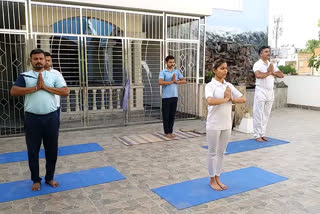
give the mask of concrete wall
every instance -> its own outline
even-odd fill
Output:
[[[283,80],[288,87],[288,92],[287,103],[290,105],[302,106],[306,106],[318,108],[320,109],[320,76],[307,76],[299,75],[295,76],[295,75],[291,76],[287,75]]]
[[[287,106],[287,98],[288,88],[276,88],[274,89],[275,97],[272,109],[274,110],[275,109],[285,107]],[[251,114],[252,112],[254,97],[254,90],[256,89],[247,89],[246,106],[249,110]]]
[[[308,67],[308,61],[310,57],[311,59],[312,53],[298,53],[298,62],[296,66],[296,69],[299,74],[310,74],[312,73],[312,69]]]

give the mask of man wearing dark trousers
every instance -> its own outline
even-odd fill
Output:
[[[169,55],[165,59],[167,69],[160,72],[159,77],[159,83],[162,87],[162,106],[163,124],[165,136],[169,138],[174,138],[175,136],[173,133],[173,128],[177,106],[178,98],[178,91],[177,84],[187,84],[185,79],[179,70],[174,69],[175,63],[175,58]]]
[[[44,51],[40,49],[33,49],[30,54],[30,61],[32,66],[32,70],[20,74],[10,91],[12,96],[25,96],[24,106],[25,116],[25,136],[28,153],[28,161],[31,174],[31,179],[33,182],[32,191],[39,191],[40,189],[41,178],[39,176],[39,153],[42,141],[44,146],[46,159],[46,169],[45,182],[53,187],[59,186],[59,183],[53,179],[54,175],[57,158],[58,148],[59,123],[57,115],[57,107],[55,95],[65,96],[69,96],[69,90],[61,79],[55,74],[44,69],[45,63],[45,58]]]

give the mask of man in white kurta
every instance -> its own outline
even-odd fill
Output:
[[[47,70],[52,73],[56,74],[65,85],[66,85],[65,79],[64,78],[60,72],[59,71],[52,68],[52,57],[50,53],[49,52],[45,52],[45,58],[46,62],[45,66],[45,70]],[[59,121],[60,124],[60,97],[59,95],[55,95],[56,102],[57,108],[57,114]]]
[[[283,78],[283,73],[279,70],[277,66],[272,64],[269,60],[270,54],[270,47],[266,46],[262,46],[259,50],[260,59],[254,64],[253,68],[256,78],[256,85],[254,98],[253,113],[253,121],[254,135],[255,139],[259,142],[269,141],[266,136],[266,130],[273,103],[274,97],[274,83],[275,77]]]

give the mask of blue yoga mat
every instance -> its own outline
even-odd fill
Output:
[[[287,141],[285,141],[272,138],[267,138],[271,141],[262,142],[258,142],[254,139],[250,139],[238,141],[230,142],[228,145],[225,153],[226,155],[236,153],[253,150],[279,145],[284,144],[290,143]],[[202,147],[208,149],[208,146],[204,146]]]
[[[56,175],[54,179],[60,183],[60,187],[53,188],[47,184],[43,182],[42,183],[40,191],[32,191],[31,188],[33,182],[30,180],[14,181],[16,182],[4,183],[0,184],[0,203],[5,202],[43,195],[58,192],[80,188],[94,185],[106,183],[119,180],[125,179],[125,177],[118,172],[114,167],[108,166],[109,167],[104,167],[68,173]]]
[[[95,143],[89,143],[87,144],[82,144],[67,146],[63,146],[58,148],[58,156],[62,156],[76,154],[91,152],[100,151],[104,150],[99,144]],[[20,152],[6,153],[0,154],[0,164],[15,162],[23,161],[27,161],[28,159],[28,155],[27,151],[18,151]],[[45,158],[45,154],[44,149],[41,149],[39,153],[39,158]]]
[[[209,185],[209,177],[202,178],[179,183],[161,187],[153,189],[151,190],[154,192],[178,209],[183,209],[230,196],[265,186],[282,181],[287,180],[287,178],[275,174],[256,167],[250,167],[225,173],[221,174],[220,180],[228,186],[228,189],[223,191],[216,191],[212,189]]]

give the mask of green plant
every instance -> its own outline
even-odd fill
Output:
[[[314,39],[312,40],[307,41],[306,45],[306,49],[303,51],[306,51],[310,53],[312,53],[312,57],[308,59],[308,67],[312,68],[316,68],[314,69],[319,70],[320,66],[320,56],[315,56],[315,49],[319,47],[320,47],[320,31],[319,32],[319,39],[317,40]],[[320,27],[320,18],[318,21],[318,27]]]
[[[312,68],[316,68],[314,69],[319,70],[320,68],[320,55],[316,56],[313,55],[309,60],[308,63],[308,67]]]
[[[280,66],[278,67],[280,71],[281,71],[285,74],[296,74],[297,72],[295,68],[293,68],[289,65],[284,65],[286,66]]]
[[[306,44],[306,48],[300,51],[302,53],[307,53],[305,52],[311,53],[315,54],[314,53],[315,48],[319,47],[320,43],[320,40],[311,39],[313,40],[308,40]]]
[[[210,70],[206,72],[205,77],[205,83],[209,83],[212,79],[214,76],[214,72],[213,74],[212,70]]]

